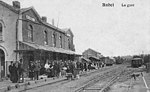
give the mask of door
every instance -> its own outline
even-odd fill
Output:
[[[3,78],[5,77],[5,56],[4,51],[0,49],[0,77]]]

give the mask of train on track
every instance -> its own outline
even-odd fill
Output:
[[[115,63],[115,59],[107,57],[106,57],[104,62],[106,66],[111,66]]]
[[[115,57],[116,63],[117,64],[122,64],[124,60],[123,58],[119,57]]]
[[[135,57],[137,58],[133,58],[131,61],[131,67],[136,68],[141,67],[144,63],[144,62],[143,58]]]

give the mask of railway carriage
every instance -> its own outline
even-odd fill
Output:
[[[105,62],[106,66],[111,66],[116,62],[114,60],[109,58],[105,58]]]
[[[131,62],[131,67],[137,68],[142,66],[144,62],[145,61],[141,58],[133,58]]]

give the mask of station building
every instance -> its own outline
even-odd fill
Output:
[[[103,55],[99,52],[96,51],[90,48],[86,50],[82,53],[82,54],[85,59],[85,60],[89,61],[90,60],[91,62],[97,63],[101,61],[102,61],[102,59]],[[90,59],[89,60],[88,60],[86,59]]]
[[[40,17],[39,13],[33,8],[35,7],[21,8],[20,6],[20,2],[16,1],[12,1],[12,5],[10,5],[2,1],[0,1],[0,78],[2,78],[6,76],[9,72],[8,71],[8,67],[10,63],[10,61],[18,61],[22,58],[24,65],[24,69],[28,70],[28,65],[30,61],[40,60],[40,63],[43,64],[47,61],[60,60],[64,61],[65,60],[74,60],[76,56],[78,56],[75,51],[75,47],[73,43],[73,38],[74,36],[70,28],[61,29],[51,24],[47,23],[47,18],[45,17]]]

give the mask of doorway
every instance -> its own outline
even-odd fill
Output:
[[[4,51],[0,49],[0,78],[4,78],[5,76],[5,56]]]

